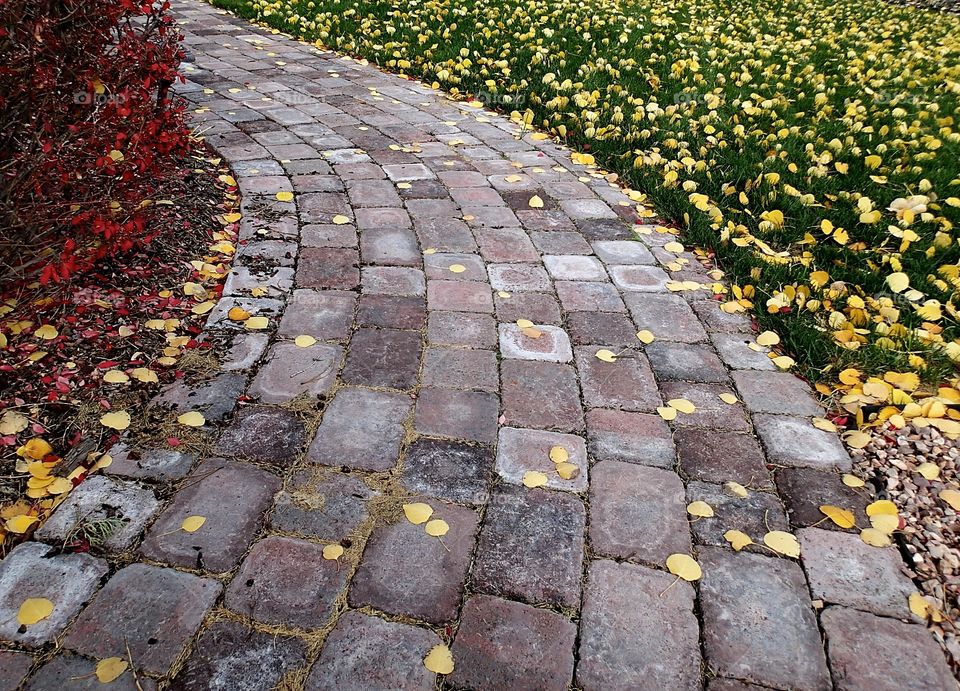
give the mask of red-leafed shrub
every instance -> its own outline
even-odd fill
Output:
[[[179,32],[173,24],[166,0],[0,0],[0,262],[0,279],[39,276],[42,281],[60,281],[100,260],[150,238],[152,231],[148,223],[152,207],[164,201],[152,198],[158,181],[171,173],[190,144],[182,103],[168,96],[182,57]]]

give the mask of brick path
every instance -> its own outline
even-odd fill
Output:
[[[116,450],[108,474],[83,483],[37,537],[54,544],[80,515],[116,506],[130,523],[109,540],[106,557],[79,554],[46,558],[43,544],[24,543],[0,564],[0,638],[16,644],[0,654],[0,688],[13,688],[32,666],[27,689],[101,688],[90,674],[97,658],[130,655],[136,665],[109,688],[269,689],[278,683],[305,689],[433,689],[439,680],[421,662],[441,640],[450,645],[456,667],[441,686],[476,689],[859,689],[954,688],[938,646],[907,610],[911,585],[896,550],[868,548],[855,534],[821,522],[820,503],[854,508],[863,525],[866,497],[839,482],[850,461],[839,441],[808,421],[823,412],[807,386],[745,345],[752,340],[748,319],[723,313],[705,291],[670,293],[668,280],[712,281],[692,256],[680,272],[665,244],[674,239],[637,224],[635,204],[553,144],[523,136],[506,120],[442,98],[435,91],[264,31],[193,0],[175,1],[194,65],[181,92],[199,108],[194,117],[235,170],[243,195],[242,248],[209,332],[232,346],[219,375],[199,387],[175,386],[160,401],[204,412],[217,436],[208,459],[149,449]],[[722,535],[731,528],[760,540],[769,529],[794,530],[803,546],[800,560],[779,558],[756,546],[734,553]],[[441,540],[403,518],[401,503],[425,501],[450,527]],[[53,616],[19,631],[14,614],[27,593],[56,602]],[[704,571],[700,583],[673,582],[664,560],[677,552],[694,554]],[[272,319],[267,332],[237,330],[223,315],[235,304]],[[562,444],[581,473],[564,481],[547,458],[552,446]],[[654,411],[676,397],[690,399],[698,409],[667,424]],[[706,500],[717,516],[690,522],[684,506]],[[521,480],[532,469],[547,473],[547,488],[528,489]],[[347,550],[338,562],[324,559],[322,546],[340,541]],[[190,514],[207,517],[195,534],[177,530]],[[628,352],[612,364],[594,356],[601,347]],[[731,479],[751,488],[744,500],[723,490]],[[514,322],[535,321],[542,337],[524,336]],[[636,330],[651,329],[657,340],[643,348]],[[291,339],[306,333],[318,341],[300,348]],[[260,402],[233,409],[243,393]],[[269,285],[267,296],[249,297],[256,285]],[[295,192],[294,202],[275,201],[280,191]],[[731,406],[717,396],[728,391],[740,399]]]

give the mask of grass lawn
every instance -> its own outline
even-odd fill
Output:
[[[495,94],[502,110],[532,113],[534,123],[585,152],[650,198],[655,209],[682,226],[686,243],[713,250],[734,286],[728,308],[754,310],[764,328],[775,330],[798,362],[798,371],[820,381],[832,381],[843,367],[854,367],[864,373],[916,372],[930,382],[954,376],[960,351],[956,304],[960,302],[960,247],[955,226],[960,222],[960,17],[894,6],[873,0],[785,0],[778,2],[703,0],[416,0],[401,3],[370,0],[214,0],[217,4],[335,50],[362,56],[388,69],[412,75],[459,95]],[[914,376],[889,382],[911,391]]]

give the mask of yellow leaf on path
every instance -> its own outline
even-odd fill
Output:
[[[425,531],[428,535],[436,537],[441,537],[449,532],[449,526],[443,519],[433,519],[426,523],[425,527]]]
[[[825,515],[835,524],[842,528],[852,528],[855,524],[855,517],[851,511],[832,505],[822,505],[818,508]]]
[[[825,418],[819,417],[815,417],[812,421],[813,426],[819,429],[830,432],[836,432],[837,428],[835,424],[829,420]]]
[[[511,297],[510,293],[506,291],[498,291],[497,295],[501,298],[506,299]]]
[[[771,549],[783,555],[795,558],[799,558],[800,554],[800,547],[799,543],[794,535],[784,531],[775,530],[767,533],[763,539],[764,544]]]
[[[350,223],[350,218],[341,214],[333,216],[332,223],[336,225],[344,225]]]
[[[269,325],[269,319],[264,316],[254,316],[244,321],[245,328],[249,330],[261,330],[266,329]]]
[[[790,357],[785,355],[781,355],[773,358],[771,360],[779,370],[788,370],[796,364],[795,360]]]
[[[677,418],[677,409],[667,406],[657,406],[657,411],[661,418],[666,421],[671,421]]]
[[[865,482],[859,478],[851,474],[848,473],[843,475],[841,479],[844,485],[853,488],[859,488],[864,486]]]
[[[740,498],[745,498],[749,496],[749,493],[746,487],[741,484],[734,481],[727,481],[724,486],[731,494]]]
[[[202,413],[195,411],[189,411],[178,416],[177,420],[179,424],[191,427],[202,427],[206,421]]]
[[[96,666],[95,673],[99,683],[107,684],[119,678],[128,668],[128,662],[122,658],[116,657],[111,657],[99,661]]]
[[[721,400],[726,403],[732,405],[738,403],[738,398],[733,393],[725,392],[718,395]]]
[[[20,624],[25,626],[29,626],[47,618],[53,612],[54,606],[50,600],[45,598],[28,598],[22,602],[18,612],[17,619]]]
[[[344,548],[339,544],[329,544],[324,546],[322,553],[323,558],[329,560],[338,560],[344,553]]]
[[[693,558],[686,554],[678,553],[669,555],[666,561],[666,566],[669,572],[688,582],[699,580],[702,576],[702,571],[700,566]]]
[[[38,518],[34,516],[20,515],[7,519],[5,522],[5,527],[7,531],[16,534],[24,534],[34,523],[38,522]]]
[[[897,506],[890,500],[878,500],[869,504],[866,508],[866,514],[869,516],[884,514],[896,516],[898,512]]]
[[[276,198],[278,201],[285,202],[293,201],[294,197],[293,193],[289,191],[281,191],[276,193]]]
[[[302,348],[306,348],[314,345],[317,341],[313,336],[307,335],[301,335],[296,337],[294,341],[295,345]]]
[[[884,514],[878,514],[870,517],[870,520],[872,527],[886,534],[890,535],[899,528],[899,516]]]
[[[522,483],[529,488],[534,488],[543,486],[547,484],[548,480],[547,476],[543,473],[538,471],[527,471],[523,474]]]
[[[940,467],[934,463],[930,462],[925,462],[917,467],[917,472],[926,479],[931,481],[937,479],[940,474]]]
[[[537,195],[535,195],[530,198],[528,203],[531,208],[543,208],[544,204],[543,200]]]
[[[466,267],[461,264],[453,264],[448,267],[450,272],[457,274],[462,273],[466,271]]]
[[[413,188],[411,184],[407,182],[400,182],[396,185],[398,189],[404,189],[404,190]]]
[[[853,431],[842,436],[846,444],[852,448],[861,449],[870,444],[871,438],[869,434],[859,431]]]
[[[432,507],[428,504],[420,502],[408,504],[403,504],[402,508],[408,521],[415,525],[419,525],[425,523],[433,513]]]
[[[579,476],[580,470],[578,466],[572,463],[566,462],[561,462],[556,465],[557,474],[564,480],[572,480]]]
[[[104,414],[100,419],[100,422],[103,426],[120,431],[127,429],[130,425],[131,421],[131,417],[127,411],[115,411]]]
[[[678,254],[683,252],[685,248],[681,243],[674,241],[666,243],[663,247],[663,249],[674,254]]]
[[[532,339],[538,339],[544,335],[542,331],[534,327],[529,327],[521,329],[521,333],[525,336]]]
[[[757,336],[756,341],[761,346],[769,347],[780,343],[780,339],[778,335],[771,331],[765,331]]]
[[[707,518],[715,516],[714,511],[706,502],[700,500],[696,500],[687,505],[687,511],[690,515]]]
[[[251,313],[248,311],[238,306],[234,306],[228,311],[227,316],[229,320],[237,322],[245,321],[251,317]]]
[[[182,530],[188,533],[192,533],[198,531],[204,524],[207,519],[203,516],[194,515],[184,519],[181,525]]]
[[[595,357],[601,361],[611,363],[615,362],[617,358],[616,354],[611,351],[607,349],[600,349],[595,353]]]
[[[553,446],[550,450],[549,454],[550,460],[557,464],[567,462],[569,458],[569,454],[565,448],[561,446]]]
[[[56,338],[59,334],[57,330],[54,326],[48,324],[40,327],[33,333],[34,337],[44,340],[51,340]]]
[[[431,672],[446,675],[454,672],[454,661],[451,653],[448,647],[442,643],[434,646],[429,652],[423,660],[424,666]]]
[[[890,536],[882,531],[872,527],[861,531],[860,536],[861,540],[867,544],[876,547],[886,547],[892,544]]]
[[[651,344],[655,339],[654,335],[651,331],[647,330],[642,330],[636,333],[638,340],[645,344]]]
[[[960,491],[953,489],[945,489],[940,492],[938,496],[952,508],[956,511],[960,511]]]
[[[746,534],[738,530],[726,530],[723,537],[728,541],[733,549],[738,552],[748,545],[754,544],[752,539]]]
[[[532,321],[525,319],[517,319],[516,324],[520,329],[531,328],[535,325]]]
[[[688,414],[692,414],[696,409],[695,405],[687,399],[681,398],[677,399],[672,399],[667,402],[667,405],[682,413]]]

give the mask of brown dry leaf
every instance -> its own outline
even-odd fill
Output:
[[[700,517],[709,518],[715,516],[714,511],[710,505],[705,502],[700,500],[696,500],[687,505],[687,511],[690,515]]]
[[[194,427],[196,428],[204,426],[206,422],[205,418],[202,413],[195,411],[189,411],[178,416],[177,420],[179,424],[190,427]]]
[[[545,486],[547,484],[548,480],[547,476],[543,473],[538,471],[526,471],[523,476],[522,481],[525,486],[529,488],[533,488]]]
[[[205,516],[193,515],[195,516],[190,516],[182,521],[181,528],[184,532],[193,533],[200,529],[204,524],[206,520]]]
[[[425,527],[425,531],[429,536],[440,537],[446,535],[449,530],[449,526],[443,519],[433,519],[426,523]]]
[[[6,410],[0,418],[0,436],[14,435],[26,429],[29,424],[29,419],[17,412],[12,410]]]
[[[323,558],[329,560],[338,560],[344,553],[344,548],[339,544],[329,544],[324,546],[322,553]]]
[[[700,566],[693,558],[686,554],[678,553],[669,555],[665,563],[669,572],[688,582],[699,580],[702,576],[702,571]]]
[[[403,504],[402,508],[408,521],[415,525],[419,525],[424,523],[429,519],[433,512],[432,507],[428,504],[420,502],[408,504]]]
[[[820,505],[819,510],[831,520],[835,524],[842,528],[851,528],[855,526],[855,517],[851,511],[832,505]]]
[[[424,667],[430,671],[439,674],[447,675],[453,672],[455,667],[452,655],[448,647],[442,643],[434,646],[429,652],[423,660]]]
[[[50,600],[45,598],[29,598],[23,601],[18,611],[17,619],[20,624],[24,626],[29,626],[47,618],[53,612],[54,606]]]
[[[99,661],[96,666],[95,673],[98,681],[104,684],[109,684],[121,676],[128,668],[128,661],[118,657],[111,657]]]
[[[799,558],[800,554],[800,547],[799,543],[794,535],[785,531],[773,530],[764,535],[763,541],[766,546],[775,551],[788,557]]]
[[[569,454],[564,447],[558,445],[553,447],[550,449],[549,456],[550,460],[556,464],[567,462],[569,459]]]
[[[580,470],[578,466],[572,463],[566,462],[561,462],[556,465],[557,474],[564,480],[572,480],[579,476]]]
[[[750,537],[741,531],[732,529],[724,532],[724,537],[735,551],[740,551],[745,547],[754,543]]]
[[[130,414],[126,411],[115,411],[104,414],[100,419],[101,425],[111,429],[121,431],[126,429],[130,426],[131,420]]]

